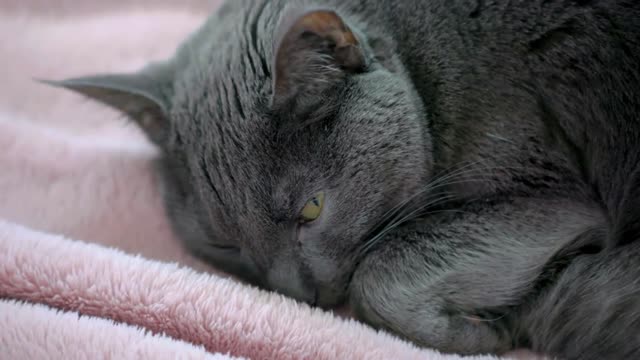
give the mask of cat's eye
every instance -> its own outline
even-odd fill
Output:
[[[308,201],[305,205],[300,214],[300,222],[304,223],[311,222],[319,218],[321,214],[323,208],[324,202],[324,193],[318,193],[310,199]]]

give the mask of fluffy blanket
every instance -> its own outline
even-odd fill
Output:
[[[2,74],[0,95],[0,359],[83,359],[88,358],[219,359],[237,357],[260,359],[325,359],[348,358],[375,359],[457,359],[419,348],[355,322],[234,281],[184,252],[173,236],[165,217],[150,166],[156,152],[134,126],[129,126],[118,114],[70,93],[36,84],[32,78],[58,79],[97,72],[136,70],[151,60],[166,58],[186,35],[197,27],[218,1],[192,0],[183,2],[157,1],[4,0],[0,4],[0,67]]]

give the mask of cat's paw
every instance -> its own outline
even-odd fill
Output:
[[[397,262],[394,272],[393,259],[386,256],[366,259],[355,272],[350,289],[350,304],[357,318],[373,327],[391,332],[419,345],[448,353],[467,354],[500,354],[509,350],[511,346],[510,340],[500,333],[486,321],[477,317],[459,312],[452,312],[450,304],[438,296],[437,282],[426,278],[427,269],[422,273],[416,272],[413,277],[401,273],[402,269],[411,268],[404,262],[403,266]]]

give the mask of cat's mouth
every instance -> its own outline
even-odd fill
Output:
[[[210,244],[211,248],[215,250],[216,251],[226,252],[232,254],[238,254],[242,251],[239,247],[230,245]]]
[[[354,271],[349,274],[348,281],[344,281],[344,285],[337,287],[323,287],[321,286],[317,287],[316,292],[315,304],[311,304],[323,309],[328,310],[344,306],[348,297],[348,290]]]

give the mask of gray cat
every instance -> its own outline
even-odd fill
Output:
[[[117,108],[134,120],[163,152],[158,164],[169,214],[176,232],[190,249],[219,267],[253,283],[324,308],[348,302],[361,320],[422,345],[456,353],[500,353],[520,345],[567,359],[640,358],[640,242],[640,169],[640,2],[635,0],[511,0],[241,1],[228,1],[166,62],[152,64],[137,74],[103,75],[52,82]]]

